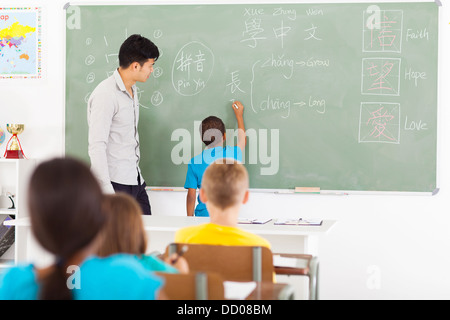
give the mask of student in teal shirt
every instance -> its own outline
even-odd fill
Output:
[[[204,119],[201,124],[201,134],[203,143],[208,147],[202,153],[192,158],[188,165],[184,188],[188,190],[186,204],[187,216],[209,216],[206,206],[200,199],[200,197],[196,197],[196,191],[201,188],[202,177],[204,172],[209,165],[215,161],[222,158],[228,158],[237,160],[242,162],[244,150],[246,143],[246,138],[244,121],[243,117],[244,107],[241,102],[236,101],[231,105],[236,117],[238,128],[238,139],[237,146],[222,146],[226,138],[225,130],[225,126],[222,120],[214,116],[210,116]],[[195,206],[196,198],[199,203]]]
[[[159,258],[156,254],[147,254],[147,234],[143,225],[141,208],[136,200],[126,193],[118,192],[117,193],[104,195],[102,209],[107,217],[106,223],[102,231],[101,242],[97,254],[102,257],[106,257],[120,253],[125,253],[134,255],[137,261],[147,270],[153,272],[182,273],[189,273],[189,268],[187,262],[182,256],[173,265],[171,261],[177,256],[175,255],[164,261]]]
[[[145,269],[134,255],[116,255],[106,258],[100,258],[94,255],[98,249],[99,235],[107,219],[101,207],[103,195],[96,179],[84,163],[70,158],[43,161],[34,171],[29,182],[28,206],[33,234],[41,246],[55,256],[55,263],[45,268],[37,268],[32,264],[13,266],[0,276],[0,300],[17,299],[64,300],[81,299],[155,299],[159,297],[163,281]]]
[[[119,254],[105,258],[101,258],[94,256],[88,258],[76,269],[70,274],[70,278],[68,283],[71,287],[72,298],[76,300],[155,300],[160,289],[163,284],[162,280],[151,273],[132,255],[123,254]],[[36,269],[32,264],[13,267],[0,277],[0,300],[37,300],[39,297],[41,272]]]

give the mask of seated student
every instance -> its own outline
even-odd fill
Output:
[[[32,264],[17,265],[7,270],[0,278],[0,300],[66,300],[75,299],[79,300],[154,299],[159,296],[163,281],[149,272],[131,255],[120,254],[105,258],[100,258],[93,255],[97,250],[98,235],[104,225],[106,218],[101,209],[102,194],[100,186],[88,167],[77,160],[65,158],[45,161],[36,168],[31,177],[29,186],[28,201],[32,232],[41,246],[55,256],[55,263],[45,268],[37,268]]]
[[[180,243],[205,244],[216,245],[230,245],[261,246],[270,248],[270,243],[262,237],[243,230],[238,227],[238,219],[241,206],[247,202],[249,197],[249,183],[248,174],[246,168],[236,160],[230,159],[219,159],[210,165],[205,171],[200,192],[200,198],[206,205],[211,218],[209,223],[181,228],[175,234],[175,242]]]
[[[137,201],[129,195],[121,192],[114,194],[108,194],[104,196],[103,205],[103,210],[107,217],[106,225],[102,232],[101,243],[97,254],[102,257],[106,257],[118,253],[127,253],[135,255],[147,270],[172,273],[189,273],[189,268],[187,262],[182,256],[176,259],[176,254],[164,261],[153,255],[146,255],[147,243],[147,238],[142,219],[142,210]],[[176,261],[172,266],[172,263],[175,259]]]
[[[232,104],[232,108],[235,114],[238,126],[238,139],[237,146],[232,147],[230,146],[222,147],[226,137],[225,130],[225,126],[221,119],[214,116],[209,116],[202,121],[200,131],[202,140],[207,147],[202,153],[192,158],[188,167],[184,188],[188,190],[186,202],[187,216],[208,216],[208,209],[198,196],[198,205],[195,207],[196,197],[196,190],[201,188],[203,173],[208,166],[217,159],[222,158],[233,158],[242,162],[242,157],[246,143],[245,130],[243,115],[244,107],[241,102],[236,101]]]

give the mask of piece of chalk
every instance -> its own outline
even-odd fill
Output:
[[[232,105],[237,109],[239,109],[239,107],[235,104]]]
[[[304,193],[320,193],[320,187],[296,187],[295,190],[295,192]]]

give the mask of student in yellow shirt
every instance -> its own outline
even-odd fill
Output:
[[[270,243],[262,237],[243,230],[238,227],[238,218],[241,206],[247,202],[249,197],[249,180],[246,168],[240,163],[233,159],[219,159],[212,163],[206,170],[204,174],[200,191],[200,200],[206,204],[210,217],[210,222],[204,224],[186,227],[178,230],[175,235],[175,242],[180,243],[204,244],[219,245],[227,245],[262,246],[270,248]]]

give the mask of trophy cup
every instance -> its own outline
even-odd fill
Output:
[[[7,124],[7,131],[13,135],[9,140],[6,146],[6,150],[4,156],[5,158],[16,159],[22,159],[24,158],[24,154],[18,138],[17,135],[23,132],[24,130],[24,125],[22,124]],[[9,144],[9,149],[8,147]]]

